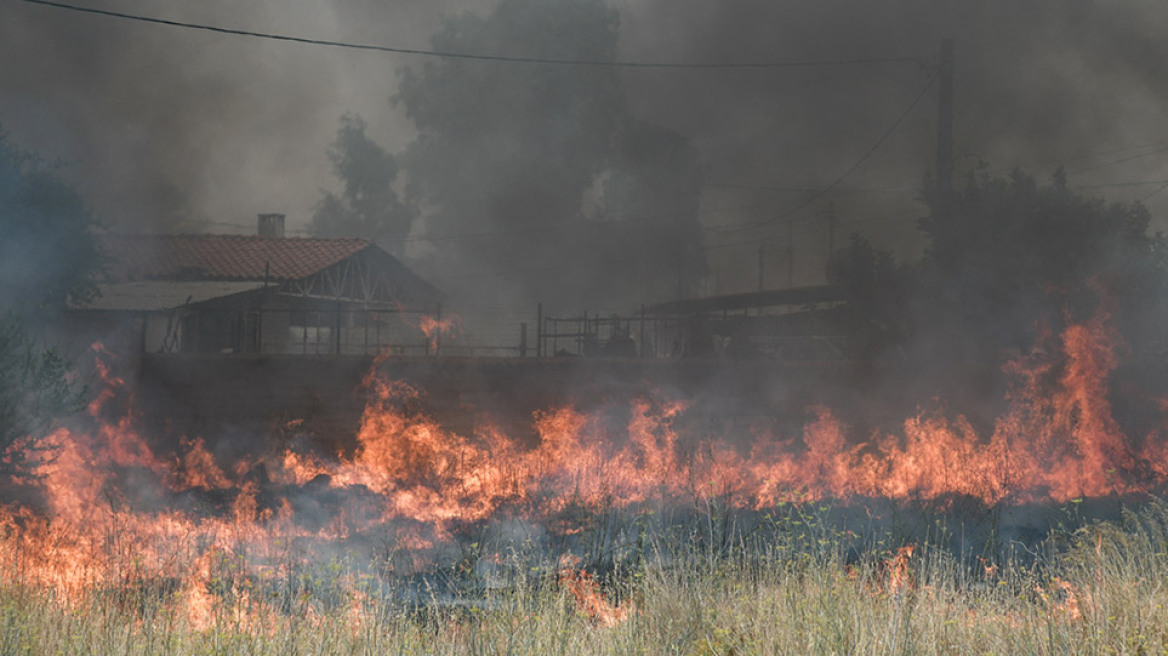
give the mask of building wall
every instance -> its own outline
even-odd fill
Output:
[[[327,452],[355,446],[355,438],[365,406],[366,391],[361,382],[374,366],[382,377],[405,382],[421,391],[418,410],[469,437],[485,416],[508,433],[524,438],[532,435],[532,414],[567,404],[582,410],[597,407],[626,408],[636,398],[690,398],[689,418],[700,421],[773,416],[800,427],[807,406],[818,403],[847,408],[847,402],[832,399],[831,373],[748,363],[567,358],[534,359],[388,358],[377,361],[364,357],[162,355],[145,357],[138,375],[140,413],[152,436],[202,436],[214,448],[252,450],[302,434],[325,445]]]

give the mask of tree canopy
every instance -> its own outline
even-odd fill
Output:
[[[30,326],[38,329],[53,312],[64,307],[68,299],[85,300],[97,293],[93,275],[101,268],[102,258],[93,232],[98,224],[77,192],[59,178],[54,169],[13,144],[0,132],[0,256],[0,454],[0,473],[23,471],[26,456],[37,453],[38,440],[53,418],[75,411],[81,406],[81,391],[67,377],[71,365],[55,349],[39,346],[30,336]],[[21,441],[21,449],[9,448]]]
[[[94,233],[98,223],[79,194],[59,177],[56,169],[11,143],[0,129],[0,235],[0,307],[21,312],[25,315],[63,306],[69,297],[84,301],[96,292],[92,275],[101,268],[102,259]]]
[[[1060,170],[1050,184],[1040,184],[1033,176],[1017,171],[1005,177],[978,176],[948,198],[943,207],[935,196],[926,197],[931,211],[919,224],[930,243],[923,260],[914,266],[894,265],[889,254],[875,251],[862,240],[836,256],[833,266],[835,281],[849,289],[851,333],[865,336],[886,327],[884,346],[918,350],[921,357],[934,363],[983,360],[996,361],[1000,349],[1028,350],[1047,334],[1059,334],[1067,324],[1083,323],[1102,312],[1107,314],[1128,348],[1141,353],[1163,352],[1163,327],[1168,316],[1168,243],[1162,235],[1149,233],[1150,213],[1141,203],[1108,203],[1070,190]]]
[[[399,168],[395,157],[380,146],[367,135],[365,122],[359,115],[347,114],[342,117],[336,138],[328,152],[334,173],[342,185],[341,193],[325,192],[314,212],[310,229],[314,234],[326,237],[356,237],[372,239],[390,251],[401,253],[403,241],[408,235],[417,212],[416,208],[400,199],[393,187]]]
[[[439,255],[451,269],[464,273],[509,273],[528,296],[584,302],[627,302],[638,297],[661,297],[691,290],[706,272],[697,209],[701,172],[696,151],[679,132],[638,119],[629,108],[618,72],[609,67],[532,66],[524,69],[446,58],[404,71],[396,100],[416,126],[418,135],[401,156],[411,195],[426,209],[426,232],[440,237],[474,233],[478,238],[442,240]],[[619,33],[618,13],[600,0],[503,0],[490,15],[462,14],[448,18],[432,40],[434,49],[550,58],[600,60],[616,58]]]

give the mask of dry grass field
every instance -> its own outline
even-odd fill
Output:
[[[23,580],[18,554],[10,554],[0,593],[0,654],[783,654],[1168,654],[1168,506],[1156,501],[1109,522],[1091,522],[1066,530],[997,563],[973,557],[957,560],[950,550],[923,542],[909,546],[874,540],[859,554],[853,543],[811,514],[790,515],[763,539],[732,535],[717,548],[680,540],[676,534],[642,543],[638,558],[622,560],[596,580],[567,560],[552,564],[520,553],[497,569],[502,583],[442,589],[416,585],[404,595],[404,581],[345,560],[263,578],[233,565],[234,554],[190,565],[207,569],[196,590],[179,581],[126,579],[122,586],[90,586],[68,590]],[[482,583],[483,570],[455,565],[447,573],[468,583]]]

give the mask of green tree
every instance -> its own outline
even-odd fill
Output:
[[[83,407],[84,388],[70,382],[69,374],[73,365],[53,348],[41,348],[32,343],[25,325],[13,312],[0,317],[0,453],[5,454],[0,460],[0,474],[28,474],[28,466],[36,464],[37,459],[46,453],[40,439],[56,418],[78,411]]]
[[[26,472],[27,457],[39,452],[38,441],[53,419],[79,409],[82,391],[69,380],[70,363],[54,349],[37,345],[29,334],[47,327],[69,300],[84,301],[98,293],[92,276],[101,269],[102,257],[93,231],[99,226],[79,195],[57,175],[56,169],[12,144],[0,132],[0,258],[0,455],[0,473]]]
[[[930,215],[920,223],[931,244],[921,269],[923,298],[919,313],[927,329],[944,336],[947,348],[964,351],[968,357],[982,357],[998,347],[1030,347],[1041,330],[1059,331],[1067,322],[1082,322],[1101,310],[1114,313],[1115,323],[1131,347],[1141,350],[1152,348],[1165,318],[1168,287],[1168,245],[1160,234],[1149,234],[1150,213],[1141,203],[1110,203],[1069,190],[1060,170],[1049,185],[1039,185],[1032,176],[1017,171],[1005,178],[978,177],[953,195],[944,212],[935,201]]]
[[[853,234],[847,247],[833,254],[828,266],[828,282],[843,289],[846,304],[836,312],[835,316],[839,326],[849,338],[850,355],[861,361],[870,361],[893,349],[902,348],[913,336],[911,302],[916,291],[916,270],[907,265],[896,263],[891,253],[875,248],[867,239]]]
[[[335,175],[342,185],[341,193],[325,192],[314,212],[310,229],[314,234],[326,237],[366,238],[377,242],[390,251],[401,253],[402,240],[409,234],[417,209],[402,201],[393,187],[398,174],[398,165],[394,156],[368,137],[364,120],[356,114],[347,114],[342,117],[337,136],[328,153]]]
[[[509,278],[527,295],[573,306],[675,295],[678,285],[690,291],[706,272],[696,207],[701,176],[696,152],[680,134],[634,117],[627,104],[618,70],[601,66],[500,65],[459,59],[445,59],[404,71],[396,100],[416,126],[419,135],[402,155],[411,194],[426,210],[427,233],[440,236],[476,233],[479,238],[441,241],[442,264],[461,272],[532,272]],[[488,15],[461,14],[447,19],[431,41],[435,49],[558,59],[609,60],[617,58],[619,23],[617,12],[600,0],[504,0]]]
[[[34,318],[43,312],[62,308],[69,299],[85,301],[97,293],[92,275],[102,267],[102,258],[94,232],[99,226],[80,195],[60,178],[56,169],[12,144],[0,129],[0,235],[0,307],[20,311],[26,318]]]
[[[1140,203],[1110,203],[1069,190],[1060,171],[1049,185],[1039,184],[1032,176],[1016,171],[1005,178],[975,177],[949,196],[943,207],[936,197],[926,198],[932,212],[919,223],[930,244],[921,262],[910,265],[895,263],[891,255],[858,238],[832,258],[828,279],[843,288],[849,303],[836,312],[840,327],[849,337],[857,358],[870,363],[895,349],[915,377],[935,383],[978,386],[988,397],[1000,392],[1002,355],[1048,346],[1046,338],[1060,335],[1068,324],[1082,324],[1105,314],[1126,350],[1141,355],[1162,355],[1166,350],[1163,327],[1168,324],[1168,239],[1149,232],[1150,215]]]

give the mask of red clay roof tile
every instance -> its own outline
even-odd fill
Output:
[[[371,246],[371,242],[360,239],[285,238],[278,239],[239,235],[107,235],[100,237],[102,249],[109,259],[106,276],[109,282],[158,279],[196,280],[263,280],[267,269],[267,278],[273,281],[301,279],[318,272]]]

